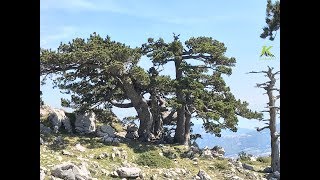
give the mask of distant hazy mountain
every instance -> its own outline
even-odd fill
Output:
[[[238,153],[242,151],[258,156],[259,155],[267,155],[271,153],[270,144],[270,134],[268,129],[258,132],[254,129],[239,128],[236,133],[229,131],[223,131],[220,138],[210,134],[206,133],[200,124],[195,124],[193,127],[193,133],[197,133],[202,135],[202,139],[199,139],[196,141],[200,148],[207,146],[210,148],[214,147],[216,145],[222,146],[225,149],[226,153],[225,155],[229,157],[234,157],[238,156]],[[280,132],[280,124],[278,124],[277,128]]]

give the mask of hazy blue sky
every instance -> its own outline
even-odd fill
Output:
[[[233,74],[225,79],[227,83],[236,97],[249,102],[250,106],[253,110],[261,110],[266,106],[267,96],[263,94],[263,90],[254,87],[257,82],[263,82],[267,79],[260,74],[244,74],[253,70],[257,71],[266,70],[268,66],[274,67],[276,70],[280,70],[280,32],[277,33],[277,37],[274,41],[264,40],[259,37],[265,24],[265,18],[266,0],[248,0],[244,1],[234,0],[203,0],[199,1],[183,0],[158,0],[151,1],[141,0],[137,1],[121,0],[40,0],[40,47],[46,48],[56,49],[61,42],[65,43],[77,37],[88,38],[91,33],[96,32],[103,37],[110,35],[112,40],[122,42],[133,47],[139,46],[147,41],[147,38],[152,37],[156,39],[162,37],[167,41],[171,41],[173,33],[179,34],[182,41],[189,39],[190,37],[205,36],[211,37],[225,43],[227,50],[227,56],[231,56],[237,59],[236,65],[233,69]],[[49,83],[41,88],[43,94],[43,98],[46,103],[54,107],[60,107],[60,97],[69,97],[61,94],[58,89],[52,89],[52,85]],[[276,60],[258,60],[263,45],[272,46],[271,52],[276,56]],[[241,118],[238,127],[251,128],[258,126],[258,122],[253,120],[249,121]],[[121,118],[128,114],[136,113],[131,109],[114,109],[115,113]],[[148,68],[150,64],[145,57],[140,64],[143,67]],[[168,73],[174,73],[173,68],[168,67]]]

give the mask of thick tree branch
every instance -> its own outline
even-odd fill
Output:
[[[254,73],[269,73],[266,71],[250,71],[252,72],[248,72],[245,74]]]
[[[260,132],[261,131],[267,128],[269,128],[269,126],[264,126],[266,127],[260,128],[256,127],[256,130]]]
[[[268,106],[264,108],[272,109],[273,108],[280,109],[280,107],[274,106]],[[268,110],[268,112],[269,112],[269,111]]]
[[[85,66],[88,67],[86,66],[91,66],[93,68],[100,68],[100,66],[96,64],[94,64],[91,62],[87,62],[85,63],[77,64],[77,63],[66,66],[62,67],[64,66],[59,66],[47,67],[46,69],[45,65],[41,64],[40,67],[41,67],[40,70],[40,75],[50,74],[53,73],[62,72],[70,70],[77,70]]]
[[[201,58],[206,60],[211,59],[214,57],[212,55],[208,56],[201,54],[198,55],[188,55],[182,56],[182,59],[201,59]]]
[[[186,114],[187,112],[190,116],[192,114],[189,110],[188,106],[186,105],[185,104]]]

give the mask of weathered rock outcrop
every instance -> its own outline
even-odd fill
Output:
[[[95,114],[92,112],[87,113],[81,114],[77,113],[75,114],[76,118],[75,123],[75,129],[77,133],[82,134],[90,134],[95,132],[96,131],[96,127],[95,123],[96,119],[95,118]]]
[[[52,112],[52,108],[48,105],[42,105],[44,106],[40,106],[40,117],[46,117]]]
[[[116,171],[119,177],[122,178],[135,178],[139,177],[140,173],[141,173],[141,169],[137,167],[121,167],[116,170]]]
[[[52,109],[52,110],[49,115],[48,120],[51,122],[52,126],[54,132],[57,133],[60,127],[63,125],[66,131],[70,133],[72,133],[72,129],[69,118],[66,116],[64,111],[59,109]]]
[[[43,134],[51,134],[52,132],[52,130],[48,127],[41,123],[40,124],[40,133]]]
[[[79,167],[72,163],[68,162],[62,164],[54,166],[51,172],[51,174],[55,177],[68,180],[91,180],[90,173],[87,169],[87,164],[83,162]]]
[[[222,147],[216,146],[214,148],[210,149],[207,147],[205,147],[202,151],[202,152],[201,156],[205,158],[223,157],[224,157],[225,151]]]
[[[199,170],[198,174],[196,175],[201,178],[199,179],[201,180],[212,180],[210,176],[203,170]]]
[[[96,131],[96,135],[99,137],[105,137],[105,136],[114,138],[115,136],[115,130],[109,125],[101,125],[103,126],[98,126]]]
[[[139,137],[138,132],[138,128],[135,124],[131,123],[126,126],[127,132],[125,137],[129,139],[138,139]]]

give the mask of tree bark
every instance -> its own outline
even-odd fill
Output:
[[[159,104],[156,95],[157,94],[155,90],[152,90],[151,95],[151,110],[153,117],[152,131],[155,136],[156,139],[159,139],[161,137],[163,130],[163,125],[161,117]]]
[[[137,114],[140,121],[140,125],[138,130],[139,138],[143,141],[149,141],[152,130],[151,130],[153,122],[153,117],[147,102],[146,99],[144,99],[142,95],[138,94],[135,90],[129,78],[122,78],[123,88],[135,109],[136,109]]]
[[[279,74],[281,72],[279,71],[272,73],[273,68],[268,67],[268,71],[258,71],[260,72],[254,71],[248,73],[265,73],[266,75],[270,80],[270,81],[263,83],[257,83],[257,87],[266,90],[269,100],[267,108],[270,110],[261,112],[269,112],[270,119],[262,120],[263,121],[269,121],[268,126],[261,128],[257,128],[258,131],[261,131],[266,128],[269,128],[270,132],[271,142],[271,167],[273,172],[277,171],[280,172],[280,143],[279,134],[277,133],[276,124],[276,118],[277,110],[280,110],[280,108],[275,106],[275,104],[276,100],[280,98],[280,94],[274,98],[273,93],[274,89],[280,93],[280,89],[276,88],[274,88],[276,81],[275,75]]]
[[[177,80],[179,84],[176,90],[177,101],[179,102],[180,106],[177,110],[177,126],[175,131],[174,142],[181,144],[185,144],[186,143],[185,134],[185,125],[186,121],[185,114],[186,113],[185,108],[185,98],[181,89],[179,86],[180,86],[180,82],[182,78],[183,74],[181,67],[180,68],[182,61],[181,59],[177,59],[175,60],[176,76],[176,80]]]
[[[184,136],[185,140],[184,145],[189,146],[190,144],[190,129],[191,123],[190,125],[191,121],[191,115],[190,111],[187,111],[185,117],[186,117],[185,124],[185,134]]]
[[[280,150],[278,142],[278,138],[276,128],[276,113],[275,100],[271,89],[268,89],[267,92],[269,99],[270,112],[269,110],[270,118],[269,124],[271,139],[271,165],[273,172],[277,171],[280,172]]]
[[[186,112],[185,116],[186,120],[185,125],[185,141],[184,145],[189,146],[190,146],[191,143],[190,138],[191,121],[192,113],[191,107],[192,105],[192,101],[190,93],[189,93],[187,94],[186,95],[186,103],[187,105],[185,106]]]

